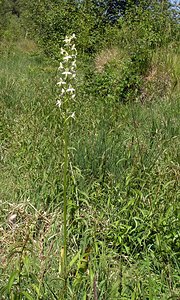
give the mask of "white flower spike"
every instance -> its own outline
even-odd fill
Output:
[[[57,86],[59,87],[59,99],[57,100],[56,105],[62,109],[64,109],[64,108],[63,104],[66,103],[66,112],[66,116],[69,115],[69,117],[73,118],[75,117],[75,113],[71,113],[69,110],[70,107],[67,104],[70,100],[74,100],[75,96],[76,95],[74,86],[76,75],[76,62],[77,52],[74,41],[75,37],[75,33],[73,35],[65,37],[64,42],[65,45],[64,48],[61,48],[60,52],[62,56],[62,60],[59,65],[58,69],[59,73],[59,78],[57,82]]]

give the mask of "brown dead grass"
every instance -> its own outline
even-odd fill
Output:
[[[95,69],[100,73],[104,71],[104,66],[105,68],[106,64],[115,60],[117,61],[121,59],[122,55],[122,54],[118,48],[117,47],[113,47],[111,48],[102,50],[96,57],[95,60]]]
[[[144,79],[144,91],[149,99],[156,97],[157,98],[162,98],[171,95],[175,92],[175,93],[179,91],[179,72],[180,68],[179,59],[179,54],[177,54],[174,50],[170,48],[171,49],[163,49],[157,50],[157,52],[153,55],[151,67],[146,75]]]
[[[60,215],[57,219],[57,215],[44,212],[36,209],[29,203],[24,203],[16,204],[10,203],[6,205],[3,205],[2,209],[4,217],[1,221],[0,228],[0,262],[1,268],[4,273],[9,270],[13,269],[19,262],[22,256],[28,255],[31,260],[37,261],[40,266],[44,269],[41,265],[47,264],[52,255],[57,258],[58,262],[59,253],[57,253],[56,237],[61,233],[62,224],[56,224],[56,220],[61,220]],[[55,230],[54,227],[55,223],[57,226]]]
[[[157,64],[158,65],[152,65],[147,74],[146,75],[143,80],[143,84],[141,92],[141,99],[143,102],[146,101],[151,101],[152,99],[159,98],[164,98],[162,97],[167,96],[171,93],[174,83],[171,72],[164,66],[165,67],[163,67]]]
[[[35,52],[38,50],[38,47],[36,43],[35,42],[35,41],[28,39],[23,39],[17,42],[17,48],[21,51],[26,53],[30,53]]]

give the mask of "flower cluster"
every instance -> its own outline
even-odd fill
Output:
[[[58,69],[59,75],[60,73],[59,78],[57,84],[59,86],[60,90],[57,102],[56,103],[57,106],[60,107],[69,99],[75,99],[75,90],[74,85],[75,87],[76,67],[76,60],[77,52],[74,41],[75,37],[75,33],[71,36],[66,36],[65,40],[64,41],[64,48],[61,48],[62,61],[61,61]]]

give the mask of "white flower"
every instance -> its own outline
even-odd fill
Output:
[[[74,119],[75,119],[75,112],[73,112],[70,117]]]
[[[62,88],[61,91],[61,95],[64,95],[65,93],[65,89]]]
[[[76,73],[72,74],[72,77],[70,78],[75,78],[76,77]]]
[[[69,87],[66,91],[72,94],[73,92],[74,94],[75,90],[70,84]]]
[[[63,72],[61,73],[66,76],[65,77],[66,79],[68,75],[72,75],[72,71],[71,73],[69,69],[67,69]]]
[[[71,48],[71,50],[73,50],[77,51],[74,43]]]
[[[71,98],[74,99],[76,95],[74,94],[76,93],[72,94]]]
[[[67,61],[73,57],[70,55],[66,55],[68,56],[65,56],[64,55],[63,60]]]
[[[73,40],[75,37],[76,39],[75,34],[70,35],[72,36],[66,36],[64,40],[64,41],[66,45],[70,45],[72,40]]]
[[[66,36],[64,40],[65,44],[68,45],[71,43],[72,37],[70,36],[71,37]]]
[[[60,70],[64,69],[64,67],[61,61],[58,68],[58,70]]]
[[[61,47],[61,52],[62,56],[63,54],[68,55],[67,51],[62,48]]]
[[[77,55],[77,51],[75,47],[75,46],[74,44],[71,48],[71,51],[75,52],[74,53],[74,55]]]
[[[76,61],[75,60],[71,62],[73,63],[71,64],[73,68],[74,66],[76,69]]]
[[[61,100],[57,100],[56,104],[59,108],[60,106],[61,108],[62,102]]]
[[[74,66],[71,66],[71,70],[70,68],[71,72],[75,72],[76,71]]]
[[[65,49],[61,48],[61,54],[66,56],[70,55],[69,54]]]
[[[59,82],[57,82],[57,85],[61,85],[59,86],[64,85],[67,83],[61,79],[63,78],[60,78]]]

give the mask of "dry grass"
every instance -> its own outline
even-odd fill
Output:
[[[146,75],[143,80],[143,85],[141,95],[141,100],[144,102],[145,99],[149,101],[150,101],[156,97],[160,97],[162,98],[170,93],[173,86],[172,78],[168,71],[166,70],[161,70],[156,66],[155,65],[151,67],[149,71]]]
[[[23,52],[26,53],[36,52],[38,49],[38,48],[37,44],[33,41],[29,39],[20,39],[22,40],[18,41],[17,46],[18,49]]]
[[[154,99],[167,97],[168,96],[179,91],[179,79],[178,81],[179,75],[179,55],[174,53],[170,51],[167,54],[167,50],[158,50],[153,56],[151,65],[146,75],[143,79],[143,86],[141,96],[142,101],[146,100],[147,101]]]
[[[50,252],[58,261],[57,244],[55,249],[55,242],[60,233],[61,229],[61,224],[57,225],[56,220],[60,220],[61,218],[57,218],[57,214],[53,214],[47,213],[43,211],[39,211],[33,206],[28,202],[23,202],[18,204],[9,203],[1,205],[1,209],[3,212],[4,217],[1,221],[0,228],[0,248],[1,254],[0,261],[1,267],[4,271],[14,266],[18,262],[20,258],[24,253],[28,253],[29,256],[38,261],[40,265],[48,262],[50,258]]]
[[[113,61],[120,61],[124,56],[122,52],[116,47],[112,47],[112,48],[102,50],[96,57],[95,62],[95,69],[100,73],[104,71],[105,66],[109,63]]]

